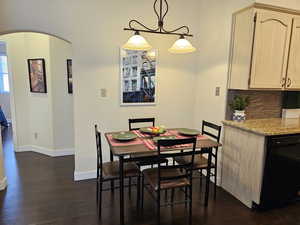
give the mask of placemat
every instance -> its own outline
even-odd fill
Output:
[[[111,136],[113,135],[107,135],[107,138],[109,142],[112,146],[125,146],[136,145],[143,144],[143,141],[139,138],[135,138],[134,140],[128,141],[120,141],[116,140]]]

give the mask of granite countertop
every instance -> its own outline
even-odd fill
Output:
[[[267,136],[278,135],[293,134],[300,133],[300,119],[293,119],[275,118],[272,118],[268,119],[255,119],[247,120],[243,122],[239,122],[228,120],[223,121],[223,124],[229,126],[238,128],[243,130],[252,132],[261,135]]]

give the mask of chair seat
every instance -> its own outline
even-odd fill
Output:
[[[159,160],[157,158],[157,153],[153,152],[155,153],[146,153],[135,155],[130,156],[133,158],[142,157],[149,157],[153,156],[153,158],[148,158],[144,160],[137,161],[136,164],[139,166],[144,166],[156,164],[160,163],[160,164],[169,162],[168,161],[168,159],[164,158],[163,158]]]
[[[190,184],[189,180],[185,178],[179,178],[181,179],[177,179],[161,181],[161,185],[160,186],[161,190],[167,189],[174,188],[189,186]],[[143,174],[145,178],[149,183],[152,189],[153,188],[156,192],[158,189],[158,168],[150,168],[152,169],[147,169],[143,170]],[[169,177],[177,176],[185,175],[178,169],[161,169],[161,177],[166,177],[171,176]]]
[[[204,157],[201,155],[195,155],[193,168],[196,169],[206,169],[208,166],[208,160]],[[189,157],[191,156],[178,156],[180,157],[175,157],[174,160],[179,164],[186,164],[186,163],[191,161]],[[211,168],[214,168],[215,166],[212,162],[211,164]]]
[[[103,179],[119,179],[119,162],[117,161],[113,161],[115,162],[109,162],[103,163]],[[134,177],[139,175],[139,170],[135,164],[133,163],[124,163],[124,176],[127,177]]]

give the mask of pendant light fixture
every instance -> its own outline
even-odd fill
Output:
[[[123,30],[133,31],[134,34],[123,47],[124,49],[133,50],[148,50],[152,48],[146,40],[146,39],[141,36],[140,33],[143,32],[156,34],[175,35],[181,37],[173,45],[169,50],[169,52],[177,54],[181,54],[194,52],[197,49],[193,47],[189,41],[184,38],[194,36],[190,34],[188,26],[182,26],[172,30],[168,30],[164,28],[164,20],[169,10],[169,6],[167,0],[154,0],[153,8],[158,20],[157,24],[158,24],[157,28],[152,29],[146,26],[142,23],[136,20],[130,20],[128,27]],[[135,27],[139,25],[139,28]],[[158,7],[158,2],[159,4],[159,10]]]
[[[167,50],[171,53],[177,54],[181,54],[190,53],[196,51],[196,48],[192,46],[192,45],[184,36],[180,36],[180,38],[174,43],[172,47]]]
[[[124,46],[123,44],[123,49],[132,50],[142,50],[147,51],[151,49],[152,47],[147,41],[145,38],[140,35],[138,31],[136,31],[134,35],[131,37],[130,38]]]

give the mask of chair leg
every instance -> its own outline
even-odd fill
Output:
[[[99,213],[99,217],[101,217],[102,209],[102,194],[103,184],[101,180],[100,182],[99,196],[98,207]]]
[[[165,202],[167,202],[168,198],[168,193],[166,188],[165,193]]]
[[[131,196],[131,180],[132,180],[130,176],[128,179],[129,192],[129,196]]]
[[[160,225],[160,190],[158,190],[157,193],[157,205],[156,203],[157,207],[156,205],[157,209],[157,225]]]
[[[189,187],[189,224],[193,223],[192,222],[192,182]]]
[[[202,185],[203,181],[202,180],[203,174],[202,173],[202,169],[200,169],[200,187],[202,190]]]
[[[99,178],[97,177],[96,183],[97,181],[96,188],[96,201],[98,204],[99,198]]]
[[[214,169],[214,183],[215,181],[214,188],[214,200],[216,200],[217,185],[217,164]]]
[[[115,188],[114,187],[114,180],[112,180],[111,183],[111,192],[113,193]]]
[[[184,187],[185,191],[184,189],[185,195],[185,207],[187,207],[188,195],[188,187],[186,186]]]
[[[173,204],[174,200],[174,188],[172,188],[171,191],[171,201]],[[172,206],[173,206],[173,205],[172,204]]]
[[[137,178],[137,208],[139,208],[140,198],[140,188],[141,178],[141,174],[139,174]]]
[[[141,179],[142,178],[141,184],[142,182],[141,196],[141,208],[143,211],[144,203],[144,187],[145,189],[144,185],[145,187],[144,180],[144,176],[142,173],[141,177],[142,175]]]
[[[168,191],[169,190],[165,189],[165,200],[167,203],[167,199],[168,195],[167,197],[168,193]],[[166,163],[166,166],[168,166],[168,160]]]

